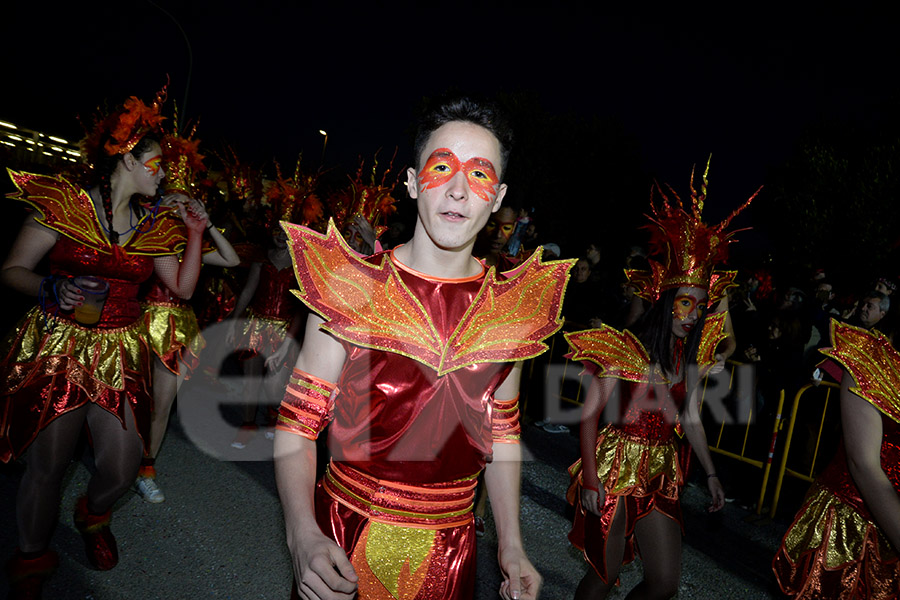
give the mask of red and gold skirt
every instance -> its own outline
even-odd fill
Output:
[[[152,401],[149,391],[149,351],[144,335],[143,322],[139,320],[128,326],[110,329],[90,329],[60,318],[52,328],[46,328],[42,311],[36,306],[23,319],[5,340],[0,373],[0,460],[6,462],[21,455],[42,429],[60,415],[91,402],[116,415],[125,424],[125,410],[132,409],[139,434],[145,442],[149,439],[149,429]]]
[[[664,442],[654,443],[641,436],[628,434],[608,424],[599,434],[596,452],[597,475],[605,490],[604,503],[600,510],[601,516],[585,511],[581,503],[582,473],[580,459],[568,469],[573,480],[567,493],[567,501],[575,507],[575,519],[568,537],[572,544],[583,551],[585,558],[605,583],[609,581],[606,565],[606,546],[611,525],[618,510],[625,510],[626,530],[626,546],[622,564],[631,563],[636,553],[634,530],[637,522],[655,510],[673,519],[683,528],[683,520],[679,500],[679,492],[683,482],[683,475],[679,464],[677,443],[674,439]]]
[[[848,600],[852,598],[885,600],[900,598],[900,558],[875,524],[864,517],[824,486],[815,484],[787,532],[773,561],[773,568],[781,590],[791,597],[806,599],[821,598]]]
[[[285,340],[290,324],[289,320],[261,316],[248,309],[246,319],[241,337],[238,341],[239,355],[240,360],[246,360],[255,356],[260,355],[267,357],[273,354]]]
[[[373,600],[413,599],[418,600],[470,600],[474,595],[475,573],[475,541],[472,508],[476,478],[431,485],[412,485],[375,479],[346,465],[332,462],[316,490],[316,514],[320,528],[345,550],[359,578],[358,597]]]
[[[206,344],[200,333],[198,321],[192,308],[186,303],[161,303],[143,304],[144,319],[148,334],[148,342],[151,350],[172,373],[180,375],[180,363],[184,363],[190,372],[199,365],[199,355]]]

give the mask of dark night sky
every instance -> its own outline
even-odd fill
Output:
[[[882,16],[843,14],[797,17],[761,11],[719,17],[700,14],[647,14],[639,18],[612,17],[587,9],[512,10],[444,7],[442,12],[425,13],[398,5],[377,10],[343,2],[311,9],[287,2],[211,3],[137,0],[115,3],[104,0],[90,3],[19,3],[6,18],[0,50],[5,83],[0,119],[78,139],[80,133],[75,114],[88,115],[104,97],[115,103],[134,93],[147,99],[171,75],[170,98],[183,103],[188,79],[188,49],[175,24],[160,8],[170,12],[183,28],[194,51],[186,115],[201,118],[200,138],[231,141],[240,152],[289,163],[300,149],[317,161],[321,148],[320,127],[329,131],[326,164],[352,170],[357,157],[400,146],[400,160],[408,160],[408,128],[419,99],[454,86],[486,93],[524,91],[536,94],[547,111],[618,119],[638,143],[645,171],[684,190],[691,166],[713,153],[712,189],[732,208],[764,182],[768,169],[788,157],[798,134],[809,124],[825,119],[850,119],[877,125],[886,100],[897,95],[895,32]],[[583,177],[577,186],[591,186]]]

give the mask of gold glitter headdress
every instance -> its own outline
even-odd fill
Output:
[[[396,184],[396,180],[390,185],[385,184],[392,169],[394,156],[381,177],[380,182],[376,180],[378,166],[377,153],[375,154],[368,184],[362,180],[365,164],[361,162],[355,178],[346,189],[331,197],[329,204],[335,221],[342,231],[356,216],[362,216],[375,230],[376,236],[380,236],[387,228],[384,224],[386,217],[396,211],[396,200],[391,194]]]
[[[301,171],[301,157],[298,157],[293,177],[284,179],[280,166],[276,161],[277,178],[267,190],[268,199],[278,219],[272,219],[272,224],[282,220],[305,226],[313,226],[323,218],[324,214],[323,206],[315,191],[318,175],[304,175]]]
[[[651,271],[626,270],[627,279],[638,287],[638,295],[652,302],[656,300],[661,292],[671,288],[686,287],[696,287],[710,291],[710,300],[720,297],[726,287],[733,284],[734,272],[714,271],[714,266],[727,258],[728,247],[737,231],[725,232],[733,219],[752,202],[759,190],[718,225],[708,225],[702,222],[702,213],[707,195],[709,161],[704,172],[699,191],[694,188],[694,171],[691,176],[691,200],[690,213],[685,209],[681,200],[671,187],[667,186],[675,201],[671,201],[658,184],[653,186],[663,201],[657,208],[651,191],[651,215],[646,215],[651,223],[645,227],[651,231],[650,253],[658,259],[650,259]]]
[[[167,93],[167,84],[156,95],[155,99],[149,106],[135,96],[131,96],[117,109],[106,115],[95,115],[93,125],[80,145],[89,162],[93,163],[103,155],[110,156],[121,155],[131,151],[141,138],[149,133],[158,131],[161,123],[165,118],[160,113],[162,105],[165,101]]]
[[[175,192],[182,193],[188,196],[196,197],[196,188],[198,175],[207,170],[203,162],[204,156],[199,153],[199,146],[200,140],[196,138],[196,122],[187,136],[180,135],[178,131],[178,115],[176,106],[172,132],[165,135],[161,142],[165,172],[164,188],[167,193]]]

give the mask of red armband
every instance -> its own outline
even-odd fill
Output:
[[[280,407],[276,429],[300,435],[315,440],[328,423],[333,417],[334,397],[337,391],[337,386],[333,383],[322,380],[299,369],[294,369]]]
[[[492,399],[492,437],[494,443],[519,443],[521,431],[520,427],[519,418],[518,396],[510,400],[504,401]]]

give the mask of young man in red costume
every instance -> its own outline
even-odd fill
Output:
[[[463,99],[443,103],[422,119],[416,141],[416,167],[408,170],[408,192],[418,203],[418,218],[412,240],[394,250],[360,260],[331,225],[326,236],[287,225],[301,298],[312,310],[303,347],[281,409],[275,445],[277,479],[295,574],[293,597],[325,599],[470,599],[474,597],[475,537],[471,510],[476,478],[483,468],[497,526],[502,598],[536,598],[542,580],[524,552],[519,526],[520,449],[517,400],[521,362],[547,348],[541,341],[560,328],[559,310],[570,262],[540,263],[539,254],[502,278],[471,256],[476,236],[504,199],[507,186],[502,181],[512,136],[496,112],[488,107]],[[315,438],[329,421],[330,464],[320,483],[315,483]]]

